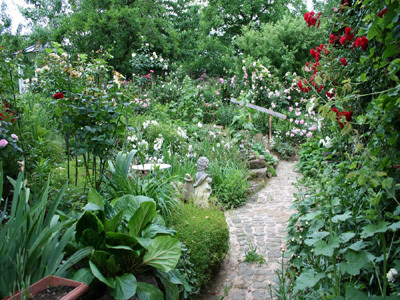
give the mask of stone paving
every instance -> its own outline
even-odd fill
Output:
[[[230,233],[230,250],[214,282],[208,286],[201,297],[201,300],[218,300],[222,295],[224,300],[270,300],[269,284],[275,284],[276,280],[275,270],[281,267],[281,253],[280,248],[285,242],[287,220],[293,212],[290,208],[294,199],[293,194],[296,190],[292,184],[298,175],[294,170],[295,162],[281,161],[277,168],[277,177],[271,178],[261,190],[243,207],[225,213]],[[258,265],[244,262],[246,253],[250,245],[257,247],[257,252],[265,258],[266,264]]]

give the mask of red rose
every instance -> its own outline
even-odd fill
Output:
[[[387,10],[387,8],[384,9],[380,12],[378,12],[378,16],[381,18],[383,18],[383,15],[386,14]]]
[[[53,96],[54,99],[63,99],[64,98],[64,94],[60,92],[59,93],[55,93]]]
[[[346,37],[344,36],[342,36],[339,41],[340,41],[340,44],[343,45],[345,43],[346,39]]]
[[[342,65],[345,66],[347,66],[347,63],[346,58],[341,58],[340,60]]]
[[[357,38],[355,41],[355,45],[356,47],[360,47],[361,45],[361,38]]]
[[[364,36],[362,36],[361,41],[361,46],[362,50],[366,51],[365,50],[367,49],[368,45],[368,39]]]
[[[328,98],[331,98],[335,95],[333,93],[329,93],[327,90],[325,93]]]

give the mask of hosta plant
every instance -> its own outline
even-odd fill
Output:
[[[175,269],[181,254],[181,244],[179,240],[173,237],[176,231],[166,227],[163,220],[156,210],[156,204],[154,200],[144,196],[138,196],[126,195],[109,202],[105,200],[95,190],[90,190],[88,197],[88,203],[84,208],[84,214],[78,219],[74,245],[75,250],[89,246],[93,248],[92,255],[87,261],[86,267],[79,270],[74,278],[83,280],[89,284],[94,278],[106,285],[109,293],[116,299],[128,299],[136,295],[141,299],[148,299],[145,295],[153,297],[163,297],[162,291],[156,286],[137,281],[138,276],[143,275],[158,277],[167,292],[166,295],[167,299],[178,299],[179,295],[178,285],[182,284],[180,272]]]

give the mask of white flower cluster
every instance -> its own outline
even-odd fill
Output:
[[[178,127],[177,130],[177,134],[181,137],[185,138],[186,139],[188,138],[186,130],[185,130],[180,127]]]
[[[391,268],[387,274],[387,278],[388,282],[394,283],[393,282],[395,281],[398,274],[398,271],[396,269],[392,268]]]
[[[162,135],[163,134],[159,134],[159,137],[155,139],[153,148],[155,148],[153,149],[157,151],[159,150],[163,147],[162,146],[164,139]]]
[[[331,140],[329,136],[326,136],[325,139],[322,139],[318,142],[324,146],[324,147],[329,148],[333,145],[331,145]]]
[[[152,124],[156,126],[158,125],[158,122],[154,120],[148,120],[146,121],[142,124],[142,125],[145,130],[150,124]]]

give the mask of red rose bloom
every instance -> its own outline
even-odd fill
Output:
[[[343,45],[345,43],[346,39],[346,37],[344,36],[342,36],[339,41],[340,41],[340,44]]]
[[[383,15],[386,14],[387,10],[387,8],[384,9],[380,12],[378,12],[378,16],[381,18],[383,18]]]
[[[55,93],[53,96],[54,99],[63,99],[64,98],[64,94],[60,92],[59,93]]]
[[[357,38],[355,41],[355,45],[356,47],[360,47],[361,45],[361,38]]]
[[[362,36],[361,41],[361,46],[362,50],[366,51],[365,50],[367,49],[368,45],[368,39],[364,36]]]
[[[340,61],[343,66],[347,66],[347,63],[346,58],[341,58]]]

